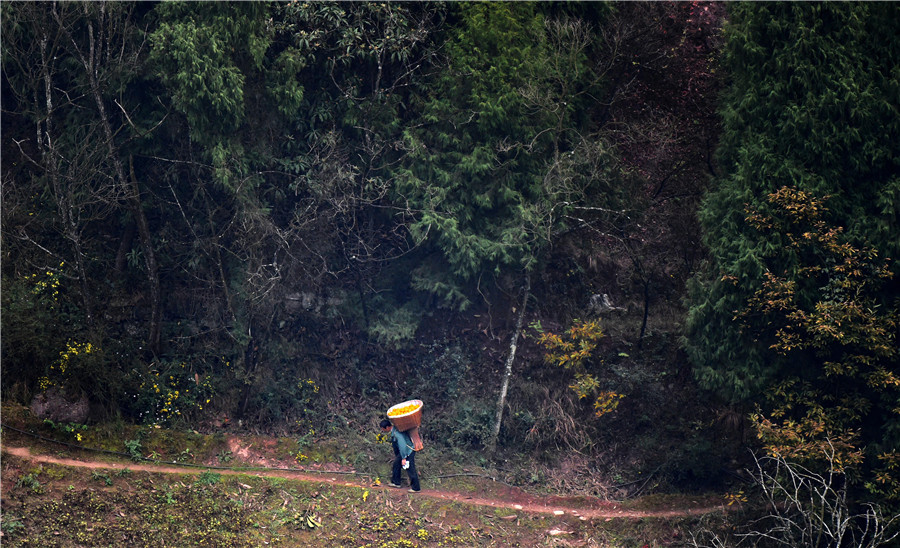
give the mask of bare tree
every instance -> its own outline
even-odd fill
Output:
[[[871,502],[856,504],[848,497],[848,488],[851,478],[840,472],[841,466],[837,459],[836,451],[832,450],[825,453],[826,471],[819,472],[777,456],[754,457],[756,468],[753,472],[754,483],[759,488],[762,501],[766,509],[766,514],[741,525],[731,537],[705,530],[693,535],[693,546],[700,547],[756,546],[815,547],[840,548],[850,546],[857,548],[873,548],[889,545],[900,536],[900,515],[885,515],[884,507]]]
[[[75,7],[56,3],[52,5],[51,12],[60,32],[65,36],[72,53],[84,70],[83,77],[87,85],[86,92],[94,104],[108,162],[113,169],[111,174],[136,222],[150,287],[151,317],[148,338],[149,349],[155,354],[159,354],[162,299],[156,255],[151,239],[149,224],[142,205],[140,189],[132,165],[126,174],[126,164],[115,138],[113,119],[107,109],[105,94],[110,91],[109,87],[111,79],[127,72],[127,68],[135,65],[138,61],[140,48],[134,48],[129,42],[132,31],[128,6],[96,2]],[[70,10],[83,10],[84,28],[74,28]]]
[[[515,329],[511,337],[509,351],[506,362],[500,389],[495,420],[492,429],[492,433],[487,445],[489,453],[494,453],[499,435],[506,403],[506,401],[510,379],[512,375],[513,366],[517,350],[517,343],[523,327],[525,312],[530,294],[530,276],[526,272],[523,287],[523,294],[521,306],[518,311]]]
[[[23,159],[32,166],[37,177],[43,180],[56,206],[60,233],[71,245],[71,253],[55,252],[46,246],[41,248],[59,260],[70,257],[80,280],[83,307],[88,325],[93,321],[94,301],[87,265],[92,259],[83,233],[90,222],[107,220],[112,211],[127,203],[139,221],[143,216],[132,178],[128,178],[115,139],[121,128],[115,126],[104,102],[112,89],[111,83],[132,71],[138,62],[141,48],[131,42],[134,30],[128,7],[103,3],[67,4],[44,2],[18,4],[7,9],[9,18],[4,28],[4,68],[17,109],[35,123],[36,134],[34,144],[18,139],[16,144]],[[37,243],[28,233],[20,230],[18,236],[23,240]],[[157,328],[151,328],[150,341],[158,340]],[[153,259],[153,253],[145,250],[145,258]],[[15,183],[22,186],[26,181],[19,179]],[[92,114],[92,103],[99,115]]]

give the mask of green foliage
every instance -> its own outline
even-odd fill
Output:
[[[94,470],[96,471],[92,471],[91,476],[92,480],[102,482],[107,486],[113,486],[113,481],[109,474],[105,472]]]
[[[693,281],[692,304],[687,323],[687,348],[700,383],[734,402],[757,397],[784,373],[797,367],[796,360],[775,355],[753,337],[765,324],[749,317],[740,325],[732,318],[745,307],[749,298],[763,287],[767,268],[776,264],[787,280],[795,280],[799,269],[809,265],[810,257],[793,253],[786,238],[775,230],[763,234],[753,231],[744,211],[772,212],[766,196],[785,186],[820,197],[829,196],[829,226],[843,228],[848,242],[858,248],[871,247],[886,257],[898,257],[896,213],[883,197],[898,185],[892,159],[898,156],[900,120],[892,110],[897,96],[895,56],[900,46],[896,37],[897,6],[884,4],[735,4],[732,18],[726,30],[727,47],[724,61],[733,81],[723,107],[723,133],[720,155],[723,173],[699,212],[712,258],[708,270]],[[798,296],[801,302],[814,302],[820,289],[808,283]],[[875,300],[881,305],[890,306],[890,283]]]
[[[767,453],[826,473],[858,477],[876,498],[898,497],[895,456],[900,444],[897,326],[900,301],[896,300],[900,233],[895,209],[882,197],[896,192],[900,121],[896,115],[898,32],[897,6],[868,4],[736,4],[726,34],[725,63],[733,79],[723,107],[723,133],[720,156],[723,172],[699,213],[712,258],[707,271],[695,279],[687,325],[687,348],[700,383],[731,402],[754,401],[760,406],[753,423]]]
[[[199,475],[197,479],[197,484],[201,485],[210,486],[217,484],[221,481],[221,474],[219,473],[208,470],[206,470]]]
[[[8,512],[5,512],[0,523],[0,527],[5,534],[14,536],[26,526],[18,519],[16,517],[10,516]]]
[[[275,60],[275,66],[290,67],[290,70],[276,71],[274,93],[284,94],[301,101],[297,106],[309,112],[296,122],[313,136],[335,121],[357,130],[363,127],[377,133],[395,130],[403,95],[397,84],[403,84],[402,74],[409,70],[427,35],[428,18],[437,16],[444,8],[437,5],[428,10],[419,10],[403,4],[377,3],[294,2],[279,4],[276,9],[276,34],[282,48]],[[298,79],[298,74],[306,67],[321,67],[322,71],[308,70]],[[295,115],[295,111],[285,111],[290,115]],[[310,90],[304,94],[304,85]]]
[[[322,418],[322,402],[319,394],[320,388],[313,379],[303,377],[303,364],[286,364],[281,370],[260,379],[256,394],[251,398],[251,404],[254,411],[254,419],[266,424],[288,424],[293,429],[305,434],[319,425]]]
[[[102,369],[102,350],[90,342],[80,342],[69,339],[64,350],[60,351],[58,358],[49,366],[47,374],[39,379],[39,387],[43,390],[53,386],[71,389],[88,381],[84,378],[98,369]]]
[[[37,277],[31,275],[21,279],[4,275],[2,296],[2,351],[4,358],[4,373],[9,381],[2,384],[5,394],[18,383],[24,383],[26,389],[38,391],[38,377],[44,373],[43,365],[51,363],[59,357],[59,348],[65,344],[65,334],[58,329],[59,322],[67,326],[71,319],[64,306],[60,306],[57,295],[60,288],[48,277]],[[42,290],[46,284],[53,284],[52,290]],[[33,365],[42,364],[38,369]]]
[[[156,8],[160,21],[159,26],[150,34],[151,60],[156,65],[155,70],[163,84],[170,90],[173,105],[184,114],[191,129],[191,137],[201,143],[214,142],[240,127],[245,113],[245,70],[261,67],[264,55],[271,39],[265,24],[267,6],[261,3],[197,4],[181,2],[163,3]]]
[[[438,438],[446,441],[449,446],[457,451],[463,451],[482,448],[490,438],[494,415],[493,411],[490,406],[481,401],[466,399],[455,405],[455,419],[447,425],[448,431],[442,432],[437,428],[435,433]]]
[[[413,340],[423,315],[421,302],[411,301],[403,304],[399,308],[383,307],[377,307],[378,313],[371,319],[368,329],[371,336],[381,344],[389,348],[396,348]]]
[[[57,431],[64,433],[69,437],[77,442],[81,442],[83,437],[81,433],[88,430],[89,426],[83,424],[73,423],[57,423],[49,419],[45,419],[44,424]]]
[[[541,196],[539,156],[526,152],[526,146],[542,146],[540,117],[528,111],[520,91],[538,61],[542,39],[541,20],[528,4],[457,4],[459,22],[447,44],[447,67],[421,90],[422,112],[421,128],[408,129],[403,137],[410,154],[397,175],[399,199],[407,202],[417,217],[408,227],[413,238],[419,244],[439,249],[446,267],[434,266],[414,272],[415,287],[441,296],[445,302],[461,309],[469,305],[469,292],[458,287],[484,273],[497,274],[502,267],[532,268],[539,243],[537,228],[540,223],[534,203]]]
[[[142,460],[143,457],[142,452],[142,441],[140,433],[139,433],[138,437],[134,439],[124,441],[125,447],[132,460],[137,461]]]
[[[866,457],[860,447],[860,433],[867,447],[870,468],[876,468],[875,457],[886,462],[900,447],[896,403],[900,397],[900,374],[896,338],[898,309],[880,307],[877,300],[884,283],[892,277],[886,261],[873,249],[854,245],[839,227],[829,226],[826,202],[794,189],[782,188],[767,198],[774,211],[769,215],[749,210],[748,222],[762,234],[776,233],[786,241],[790,268],[767,262],[766,278],[761,288],[748,299],[747,308],[734,316],[774,353],[797,362],[793,370],[783,372],[778,384],[771,388],[765,416],[755,417],[756,427],[768,453],[802,463],[827,461],[837,474],[859,466]],[[879,474],[880,494],[898,498],[900,482],[888,468]],[[750,318],[766,327],[751,328]]]
[[[600,94],[602,79],[588,55],[599,45],[590,26],[573,18],[545,19],[537,6],[520,3],[453,4],[441,51],[432,76],[419,82],[410,99],[416,118],[402,129],[402,148],[406,153],[395,170],[391,198],[408,212],[404,222],[416,249],[410,262],[401,264],[411,276],[405,281],[414,292],[432,296],[434,305],[458,311],[466,310],[475,302],[493,302],[493,283],[508,284],[511,277],[540,268],[553,237],[565,228],[565,217],[574,204],[612,205],[621,192],[615,155],[602,137],[589,132],[585,110],[592,94]]]
[[[16,487],[24,487],[37,494],[43,493],[44,487],[37,478],[38,473],[32,472],[24,475],[19,478],[16,483]]]
[[[211,376],[204,372],[205,364],[198,360],[199,365],[177,360],[160,360],[143,367],[136,367],[131,371],[130,386],[132,391],[128,407],[129,412],[143,424],[168,425],[176,421],[186,419],[189,414],[203,410],[204,406],[209,404],[214,394]]]

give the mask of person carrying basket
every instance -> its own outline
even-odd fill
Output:
[[[416,451],[422,447],[421,440],[418,434],[418,425],[420,421],[422,403],[416,399],[393,407],[387,411],[389,419],[381,420],[380,427],[385,433],[390,432],[394,458],[392,469],[392,474],[390,486],[397,488],[401,487],[401,480],[402,470],[406,469],[410,484],[409,492],[417,492],[421,490],[419,478],[416,468],[415,459]],[[416,408],[412,411],[407,413],[401,406],[406,405]],[[414,415],[412,422],[402,420]],[[404,417],[398,416],[398,411],[403,413]],[[399,430],[405,426],[406,430]]]
[[[406,469],[411,487],[410,492],[417,492],[421,490],[420,483],[415,463],[415,452],[411,438],[407,433],[401,432],[394,427],[388,419],[383,419],[380,425],[384,432],[390,432],[391,436],[391,442],[394,454],[394,459],[392,468],[391,487],[400,488],[402,470]]]

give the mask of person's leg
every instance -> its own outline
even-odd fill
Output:
[[[410,482],[411,489],[414,491],[420,491],[420,483],[415,463],[415,452],[412,452],[408,458],[409,466],[407,470]]]
[[[396,455],[392,467],[392,472],[391,485],[401,486],[401,471],[402,467],[400,455]]]

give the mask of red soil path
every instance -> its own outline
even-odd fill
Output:
[[[692,502],[691,506],[661,510],[642,510],[622,509],[616,503],[597,500],[569,499],[562,497],[538,497],[514,488],[504,488],[499,492],[494,491],[492,498],[436,489],[424,489],[418,493],[412,494],[403,489],[394,489],[386,486],[380,488],[392,493],[391,496],[399,499],[408,496],[434,498],[480,506],[507,509],[519,512],[544,514],[567,515],[585,519],[607,519],[672,518],[724,512],[724,505],[713,506],[699,502]],[[181,467],[151,464],[121,463],[71,459],[32,454],[29,448],[4,446],[2,452],[35,462],[94,469],[125,469],[158,473],[188,475],[197,472]],[[370,483],[349,481],[327,474],[319,475],[280,470],[244,471],[218,469],[218,473],[225,475],[250,475],[260,477],[276,477],[315,483],[361,488],[373,488]]]

